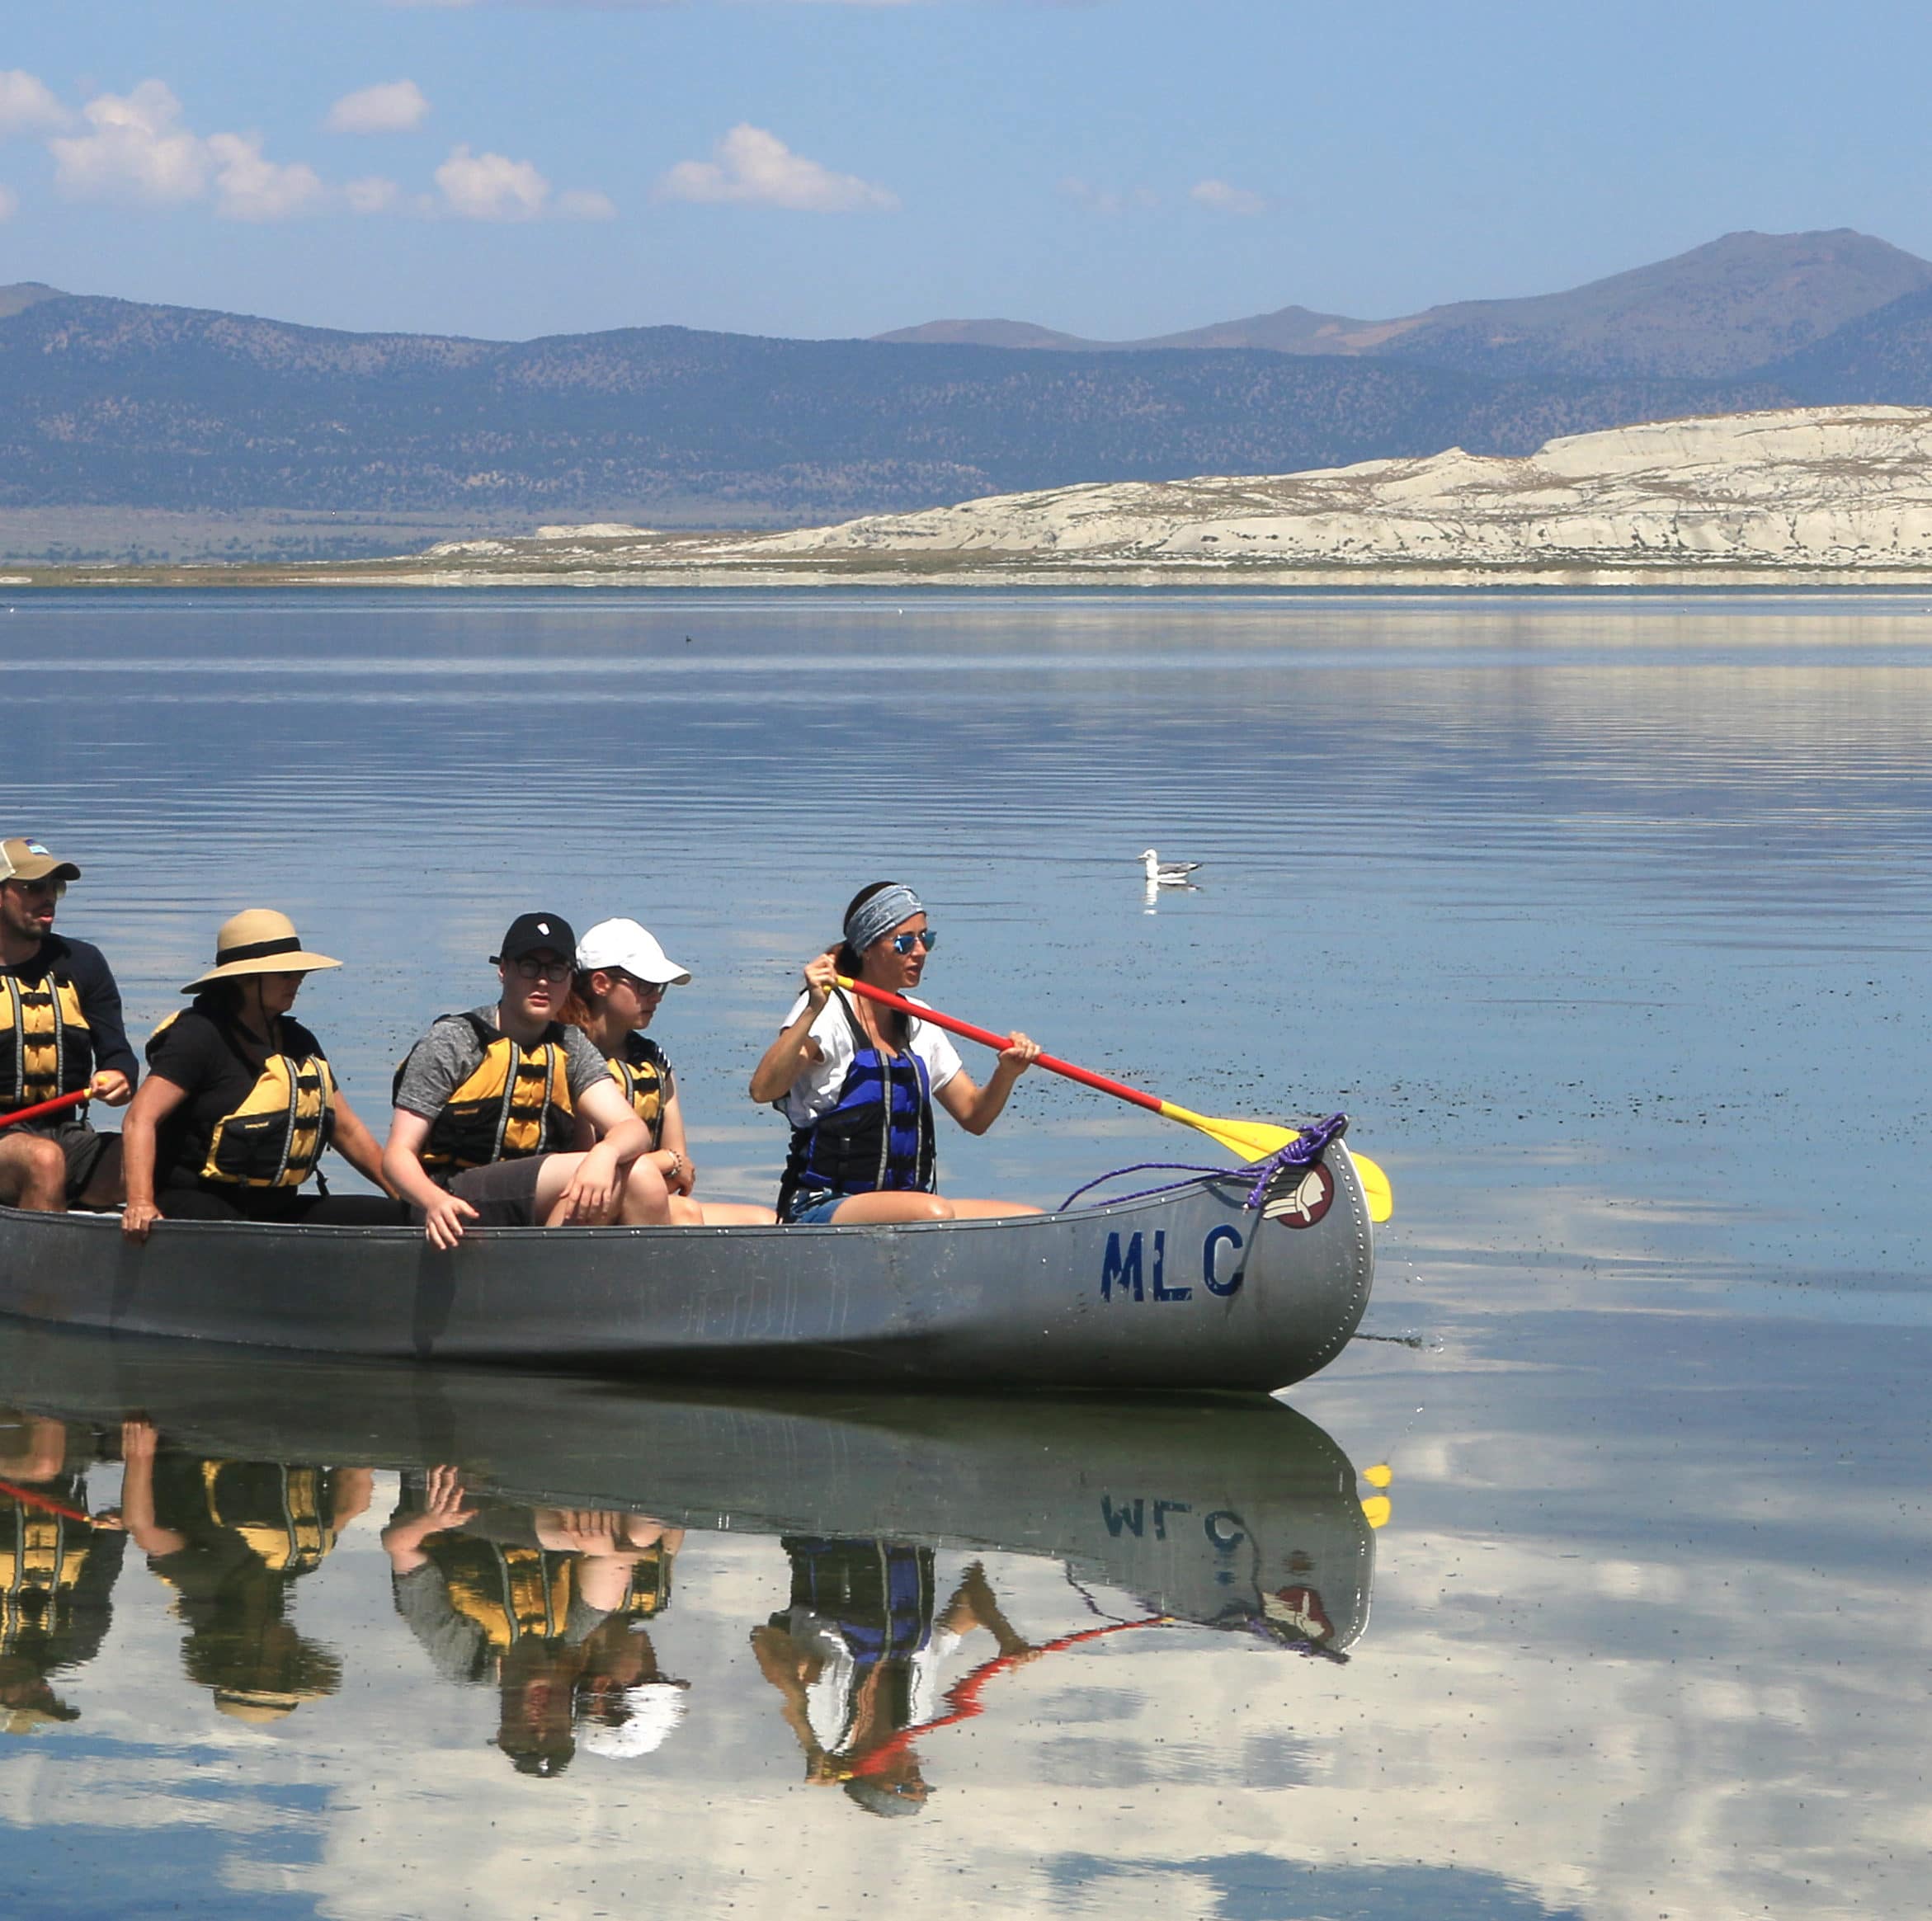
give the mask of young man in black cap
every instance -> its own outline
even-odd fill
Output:
[[[139,1065],[125,1033],[120,995],[111,971],[97,948],[53,933],[58,902],[81,870],[29,837],[0,840],[0,1116],[83,1090],[111,1107],[123,1107],[132,1096]],[[60,1212],[73,1205],[111,1207],[118,1203],[120,1183],[120,1137],[95,1132],[82,1103],[53,1115],[0,1129],[0,1203],[30,1210]]]
[[[573,976],[576,936],[558,915],[523,914],[511,925],[495,958],[503,991],[497,1004],[440,1018],[413,1048],[396,1076],[393,1121],[383,1164],[394,1189],[414,1208],[432,1246],[455,1248],[469,1221],[482,1226],[667,1224],[671,1212],[663,1178],[647,1157],[651,1139],[600,1055],[580,1029],[559,1022]],[[572,1151],[580,1117],[602,1133],[588,1151]]]

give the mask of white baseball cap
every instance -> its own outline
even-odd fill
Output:
[[[577,944],[576,963],[580,972],[618,968],[645,982],[665,986],[688,984],[692,977],[690,972],[668,958],[655,938],[637,921],[624,917],[606,920],[590,928]]]
[[[632,1759],[655,1751],[683,1721],[686,1713],[686,1683],[663,1681],[636,1684],[624,1692],[625,1718],[615,1726],[596,1724],[582,1731],[581,1744],[587,1753],[614,1759]]]

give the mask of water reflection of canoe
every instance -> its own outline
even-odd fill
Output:
[[[139,1409],[172,1445],[219,1457],[409,1469],[446,1462],[461,1467],[467,1486],[511,1504],[637,1512],[697,1529],[877,1540],[1058,1557],[1081,1582],[1122,1589],[1177,1619],[1254,1629],[1279,1642],[1337,1653],[1357,1638],[1366,1622],[1374,1550],[1350,1461],[1324,1431],[1284,1405],[1256,1395],[1119,1402],[1089,1396],[985,1400],[956,1395],[693,1393],[494,1370],[332,1360],[20,1327],[0,1342],[0,1402],[105,1427]]]
[[[1007,1220],[860,1227],[496,1230],[473,1232],[454,1255],[430,1250],[416,1231],[163,1222],[144,1247],[125,1242],[112,1217],[0,1212],[0,1313],[64,1325],[358,1356],[805,1381],[950,1381],[971,1386],[1046,1385],[1123,1389],[1279,1387],[1309,1376],[1341,1351],[1366,1306],[1373,1272],[1373,1235],[1359,1181],[1339,1143],[1314,1168],[1283,1167],[1256,1194],[1254,1170],[1117,1203]]]

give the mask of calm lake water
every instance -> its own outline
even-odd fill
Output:
[[[1213,1114],[1346,1110],[1397,1189],[1363,1339],[1284,1405],[1142,1410],[1086,1403],[740,1397],[227,1358],[1,1330],[0,1550],[0,1805],[6,1914],[1203,1915],[1237,1920],[1898,1915],[1920,1911],[1928,1861],[1929,1097],[1932,605],[1909,596],[1751,597],[637,594],[35,595],[0,601],[7,734],[0,832],[33,831],[84,867],[61,925],[107,949],[139,1033],[171,1009],[234,909],[272,904],[346,965],[300,1002],[365,1114],[383,1114],[391,1066],[431,1015],[488,998],[496,936],[520,909],[639,917],[693,972],[655,1029],[679,1068],[706,1194],[768,1198],[784,1133],[742,1091],[796,978],[864,881],[911,879],[944,935],[923,990],[935,1003]],[[1048,1203],[1108,1166],[1212,1156],[1202,1138],[1036,1075],[990,1137],[943,1140],[943,1184]],[[1137,855],[1199,860],[1199,890],[1144,897]]]

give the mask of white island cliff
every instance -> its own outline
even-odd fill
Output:
[[[1845,406],[1685,419],[1556,439],[1526,458],[1476,456],[1460,450],[1279,476],[1205,477],[1174,482],[1097,483],[973,500],[953,506],[765,534],[645,534],[599,527],[545,529],[544,539],[447,544],[417,559],[408,578],[441,582],[488,579],[658,581],[666,584],[873,580],[881,583],[1199,581],[1209,577],[1378,584],[1518,579],[1572,581],[1820,579],[1834,581],[1932,579],[1932,409]]]

